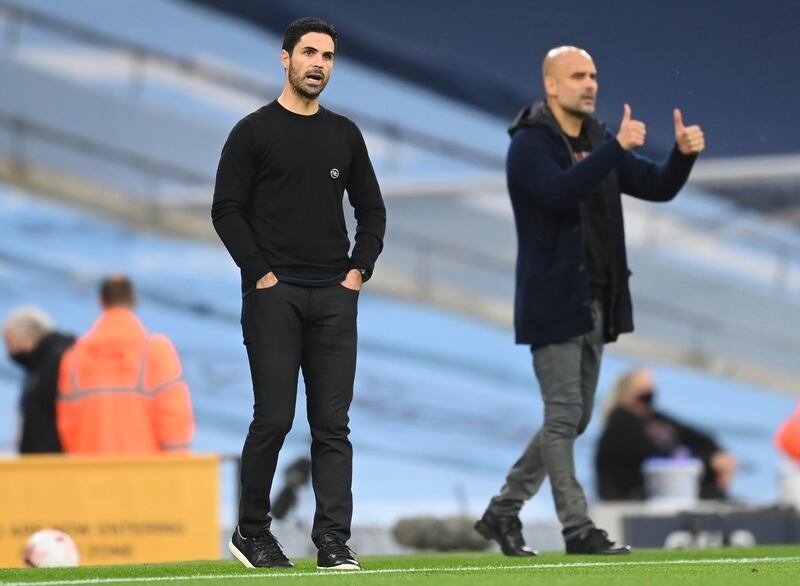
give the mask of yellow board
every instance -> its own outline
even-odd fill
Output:
[[[120,459],[60,456],[29,456],[0,461],[0,567],[19,567],[24,565],[22,555],[25,543],[34,531],[44,528],[58,528],[69,534],[79,547],[82,565],[160,562],[219,558],[219,458],[215,456],[170,456]]]

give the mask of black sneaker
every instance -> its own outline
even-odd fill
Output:
[[[332,534],[323,534],[318,545],[317,568],[321,570],[360,570],[361,566],[355,557],[355,553],[346,545],[344,541]]]
[[[237,526],[228,545],[230,551],[241,563],[250,568],[290,568],[294,566],[286,556],[280,544],[267,527],[262,528],[256,537],[246,538],[242,536]]]
[[[527,546],[522,535],[522,523],[516,515],[510,516],[499,516],[486,511],[480,520],[476,522],[475,527],[476,531],[487,540],[494,540],[499,544],[502,552],[505,556],[520,557],[530,557],[535,556],[539,553]]]
[[[627,545],[618,546],[613,542],[608,539],[608,535],[606,531],[596,528],[592,528],[585,533],[565,540],[567,554],[588,554],[611,555],[626,555],[631,553],[631,547]]]

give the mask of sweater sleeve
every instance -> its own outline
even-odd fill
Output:
[[[382,249],[386,223],[386,212],[379,185],[374,172],[362,134],[354,123],[353,154],[346,188],[350,203],[353,208],[357,226],[354,238],[355,243],[351,255],[350,268],[365,269],[372,272],[376,261]]]
[[[232,130],[222,150],[217,172],[211,214],[214,227],[222,241],[237,265],[241,268],[246,279],[255,282],[272,270],[260,250],[245,216],[257,172],[258,159],[252,139],[252,132],[249,121],[245,117]]]
[[[607,140],[583,160],[564,170],[559,160],[559,155],[552,143],[552,139],[545,131],[533,128],[519,130],[514,133],[509,150],[507,161],[507,171],[509,187],[527,195],[549,209],[563,212],[577,207],[583,199],[593,193],[598,183],[625,159],[626,152],[614,138]]]
[[[669,201],[674,198],[686,182],[696,159],[696,155],[687,156],[681,153],[676,144],[664,161],[660,163],[655,163],[630,151],[619,168],[620,185],[623,192],[640,199],[659,202]]]
[[[632,466],[640,466],[642,462],[648,458],[668,455],[668,453],[658,447],[647,434],[644,424],[644,420],[620,407],[611,413],[608,419],[607,424],[602,436],[601,449],[606,452],[607,457],[620,462],[625,462]]]
[[[693,455],[707,461],[715,453],[722,450],[711,436],[662,413],[658,413],[657,416],[673,425],[677,431],[681,444],[689,449]]]

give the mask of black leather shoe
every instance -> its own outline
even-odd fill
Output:
[[[323,534],[319,541],[318,545],[317,568],[321,570],[360,570],[361,566],[355,557],[355,553],[346,545],[344,541],[332,534]]]
[[[517,516],[498,516],[490,512],[486,511],[480,520],[476,522],[475,527],[476,531],[487,540],[494,540],[499,544],[502,552],[505,556],[520,557],[527,557],[536,556],[538,552],[526,546],[522,533],[522,524]]]
[[[618,546],[613,542],[608,539],[608,535],[606,531],[596,528],[592,528],[584,534],[565,540],[567,554],[588,554],[611,555],[626,555],[631,553],[631,547],[627,545]]]
[[[286,556],[280,544],[267,527],[262,528],[257,536],[248,538],[242,536],[237,525],[228,545],[229,549],[236,559],[249,568],[290,568],[294,566]]]

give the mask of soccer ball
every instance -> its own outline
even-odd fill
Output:
[[[24,561],[27,566],[34,567],[74,567],[79,565],[79,552],[72,538],[62,531],[54,529],[44,529],[36,532],[30,537],[25,546],[24,553]]]

